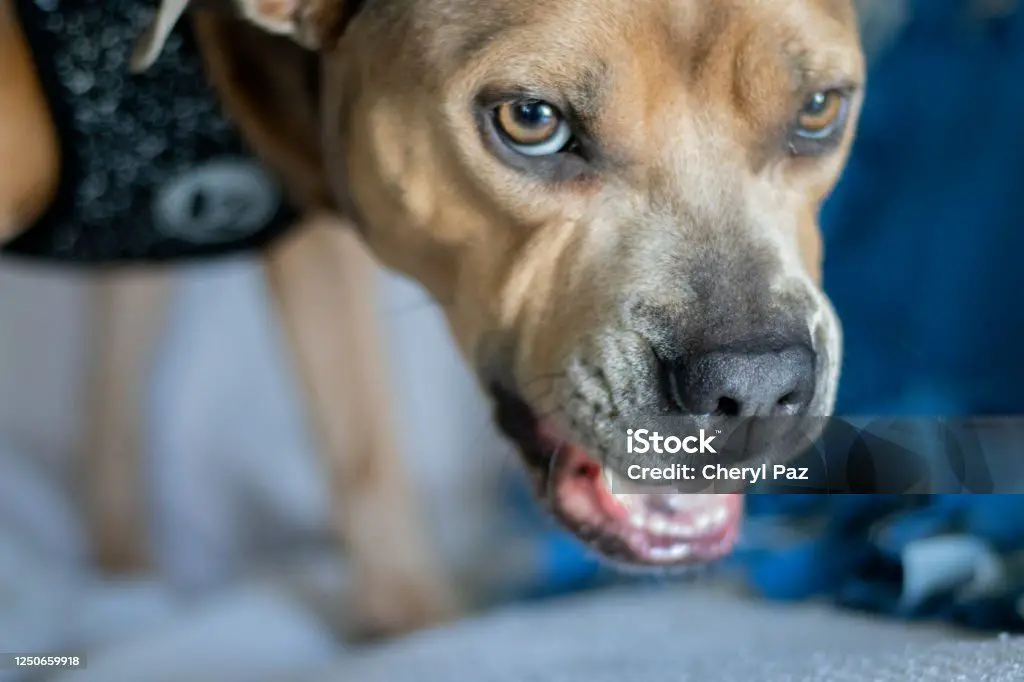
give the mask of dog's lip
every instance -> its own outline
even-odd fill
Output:
[[[597,463],[582,447],[566,443],[555,455],[548,484],[549,496],[555,513],[563,523],[598,550],[632,564],[660,566],[710,562],[728,554],[736,540],[742,514],[743,496],[738,494],[685,494],[668,489],[661,491],[649,489],[643,492],[616,492],[626,488],[613,472]]]
[[[539,477],[542,484],[546,484],[552,459],[559,444],[552,441],[551,434],[542,434],[539,427],[539,422],[533,410],[516,392],[508,390],[502,384],[494,383],[489,387],[495,403],[495,421],[499,427],[518,447],[532,473]]]
[[[667,566],[709,562],[727,555],[735,542],[742,517],[743,499],[739,494],[685,494],[667,490],[623,494],[617,485],[612,485],[615,475],[590,456],[584,448],[566,439],[552,419],[538,419],[527,403],[516,394],[502,389],[492,389],[497,405],[497,422],[504,432],[515,441],[538,485],[536,490],[549,503],[552,512],[568,529],[598,552],[612,559],[639,566]]]

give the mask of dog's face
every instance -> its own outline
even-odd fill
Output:
[[[550,3],[515,0],[398,0],[262,2],[235,0],[255,23],[321,48],[319,91],[322,140],[317,144],[336,201],[351,213],[381,261],[421,282],[442,304],[460,346],[496,402],[499,423],[518,446],[541,494],[568,526],[603,552],[637,564],[669,564],[713,558],[728,550],[734,538],[742,499],[735,495],[616,495],[607,482],[621,472],[625,430],[655,415],[693,415],[692,424],[722,430],[747,417],[786,417],[788,426],[769,440],[753,439],[746,460],[795,455],[808,418],[831,412],[840,361],[840,327],[819,285],[821,253],[817,215],[844,162],[861,102],[864,70],[853,9],[847,0],[574,0]]]
[[[728,550],[740,504],[737,496],[680,496],[664,501],[609,495],[600,465],[614,469],[626,429],[645,416],[677,412],[705,416],[697,423],[714,425],[751,415],[826,415],[832,410],[840,360],[840,327],[819,284],[821,253],[817,212],[843,166],[860,103],[864,73],[853,11],[842,0],[568,0],[562,3],[421,1],[370,3],[325,61],[326,159],[340,191],[348,193],[370,245],[385,263],[421,281],[443,305],[458,342],[497,402],[499,423],[517,443],[542,495],[567,524],[604,552],[635,563],[661,564],[711,558]],[[784,432],[773,447],[786,450]]]

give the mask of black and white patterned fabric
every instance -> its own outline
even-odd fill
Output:
[[[47,94],[61,141],[62,175],[57,199],[42,220],[7,244],[3,251],[32,258],[89,265],[168,261],[228,254],[264,246],[293,223],[294,212],[287,204],[277,182],[247,150],[237,130],[225,116],[204,76],[202,62],[185,20],[174,30],[157,62],[143,74],[131,74],[129,62],[136,40],[153,16],[157,5],[137,0],[16,0],[15,4]]]

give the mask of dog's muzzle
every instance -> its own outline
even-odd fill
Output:
[[[811,412],[821,409],[831,379],[823,369],[822,351],[803,323],[796,321],[772,325],[771,333],[751,333],[749,326],[742,335],[703,344],[677,340],[665,346],[653,341],[636,342],[639,333],[619,335],[615,341],[593,345],[589,362],[576,363],[586,368],[566,378],[565,402],[554,415],[540,415],[521,394],[507,384],[492,385],[498,424],[519,448],[540,496],[564,525],[602,555],[633,565],[660,567],[709,562],[730,553],[741,525],[744,483],[722,486],[704,479],[638,485],[627,475],[630,465],[639,462],[654,468],[716,464],[751,467],[788,461],[804,450],[816,436]],[[689,449],[637,459],[626,451],[627,433],[639,427],[682,438],[698,433],[716,435],[715,448],[710,454]]]

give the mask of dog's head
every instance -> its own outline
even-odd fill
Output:
[[[443,306],[459,345],[496,401],[499,424],[518,445],[541,493],[567,525],[603,552],[637,564],[665,564],[712,558],[726,551],[735,535],[738,496],[611,496],[601,468],[617,470],[626,429],[650,415],[691,414],[702,427],[717,428],[748,416],[784,416],[793,423],[831,412],[840,362],[840,328],[820,285],[819,207],[842,169],[862,98],[864,68],[853,9],[847,0],[570,0],[544,3],[520,0],[403,0],[246,2],[244,14],[272,32],[290,34],[319,52],[317,86],[305,89],[317,106],[291,98],[272,105],[315,110],[320,125],[303,153],[325,172],[331,198],[351,214],[381,261],[421,282]],[[793,455],[785,430],[764,447]],[[230,52],[231,32],[221,31],[221,58]]]

